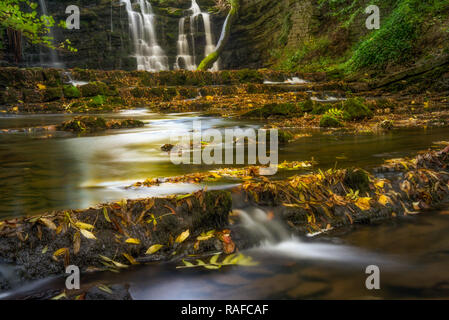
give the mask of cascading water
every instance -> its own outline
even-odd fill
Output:
[[[192,4],[189,10],[191,14],[190,16],[181,18],[179,22],[179,33],[177,47],[178,52],[174,68],[179,69],[195,70],[197,68],[196,57],[195,35],[197,34],[198,19],[201,15],[203,21],[205,34],[205,41],[206,43],[204,53],[204,58],[215,50],[215,46],[213,41],[212,26],[210,16],[207,12],[202,12],[196,0],[192,0]],[[185,23],[187,18],[189,19],[190,27],[190,38],[192,49],[191,51],[190,49],[188,36],[185,30]],[[219,69],[218,60],[211,69],[211,71],[218,71]]]
[[[43,53],[41,50],[40,58],[40,62],[41,66],[56,67],[62,67],[62,64],[59,62],[57,53],[54,49],[49,49],[49,55],[50,61],[47,61],[49,62],[44,61]],[[41,9],[43,15],[48,16],[48,12],[45,0],[39,0],[39,2]],[[52,29],[50,27],[48,34],[48,36],[54,39],[54,33]]]
[[[385,258],[372,253],[348,246],[322,242],[316,242],[304,241],[288,232],[285,225],[273,218],[272,214],[266,212],[258,208],[253,207],[242,210],[233,210],[234,214],[238,215],[242,226],[248,231],[248,235],[254,240],[258,241],[260,245],[252,250],[273,256],[277,255],[302,260],[324,260],[349,263],[356,263],[369,260],[375,262],[386,262]]]
[[[150,3],[146,0],[135,0],[132,5],[131,0],[119,0],[125,4],[129,20],[130,31],[134,46],[134,54],[137,61],[137,69],[154,72],[168,70],[168,58],[165,54],[163,49],[158,45],[155,28],[155,17]],[[134,10],[132,6],[138,4],[140,8],[140,12]]]

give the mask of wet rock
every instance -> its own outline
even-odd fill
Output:
[[[171,144],[166,144],[162,146],[161,149],[162,151],[166,152],[170,152],[175,146]]]
[[[133,300],[129,292],[129,285],[125,285],[117,284],[118,285],[113,285],[106,287],[113,292],[110,293],[97,287],[93,287],[87,291],[85,296],[85,300]]]
[[[56,128],[59,130],[65,131],[80,132],[92,132],[105,130],[110,129],[133,128],[145,126],[142,121],[129,119],[121,120],[112,120],[106,121],[103,117],[85,116],[78,116],[71,120],[67,121],[63,123]]]
[[[58,100],[62,98],[63,96],[63,92],[61,88],[59,87],[55,87],[57,88],[49,88],[45,89],[43,96],[44,96],[44,101],[47,102]]]
[[[325,128],[338,128],[343,126],[343,125],[339,120],[334,117],[330,115],[323,115],[320,120],[320,127]]]
[[[302,282],[295,288],[288,291],[287,294],[290,298],[296,299],[311,298],[316,298],[325,294],[326,293],[331,291],[331,286],[324,282],[319,282],[313,281],[315,282],[305,281],[307,282]]]
[[[378,126],[383,129],[387,130],[391,130],[394,129],[394,122],[391,120],[385,120],[381,122],[380,122]]]

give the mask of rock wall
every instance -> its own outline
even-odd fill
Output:
[[[80,8],[81,20],[81,30],[67,30],[55,29],[55,37],[59,42],[68,39],[79,52],[73,53],[62,51],[58,52],[59,61],[67,68],[111,69],[136,70],[136,62],[132,55],[133,50],[129,32],[128,17],[124,6],[117,0],[46,0],[49,13],[54,16],[56,21],[65,20],[68,15],[64,12],[68,5],[76,5]],[[240,16],[233,28],[230,41],[220,61],[222,69],[265,67],[271,58],[270,52],[273,48],[285,45],[294,46],[307,36],[310,17],[313,10],[310,0],[299,1],[295,0],[241,0]],[[169,64],[172,68],[176,58],[179,20],[190,6],[191,0],[150,0],[157,19],[157,35],[159,43],[169,58]],[[23,60],[20,66],[25,67],[40,66],[49,62],[48,50],[24,42]],[[215,41],[219,38],[226,13],[215,13],[211,15],[214,29]],[[211,9],[215,6],[215,0],[196,0],[204,12]],[[198,33],[196,43],[198,48],[204,48],[204,38],[202,33]],[[11,57],[5,54],[0,64],[13,66]],[[198,49],[197,64],[202,58],[202,50]]]

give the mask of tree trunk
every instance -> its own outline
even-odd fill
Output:
[[[210,69],[217,60],[224,49],[229,39],[231,31],[231,27],[234,22],[237,18],[240,5],[240,0],[227,0],[231,3],[231,8],[224,23],[221,35],[216,47],[215,51],[213,52],[203,59],[198,68],[198,70],[203,71]]]
[[[15,63],[19,63],[22,59],[22,49],[21,32],[17,30],[15,30],[11,28],[7,28],[7,32],[9,48],[10,50],[13,54]]]

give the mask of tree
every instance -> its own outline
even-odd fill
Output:
[[[226,0],[231,7],[223,26],[222,32],[219,40],[217,44],[216,48],[213,52],[203,59],[198,68],[198,70],[206,70],[210,69],[217,60],[224,49],[229,39],[231,31],[231,27],[237,17],[240,6],[240,0]]]
[[[66,40],[62,43],[58,44],[57,47],[53,44],[53,38],[48,35],[51,27],[55,26],[55,21],[53,17],[44,15],[38,16],[36,9],[38,4],[27,0],[2,0],[0,3],[0,26],[2,29],[6,29],[9,43],[12,47],[15,53],[16,60],[20,60],[21,50],[21,37],[23,37],[31,43],[42,45],[51,49],[66,49],[71,51],[75,51],[77,50],[70,46],[70,41]],[[58,25],[60,27],[65,28],[65,22],[61,21]]]

